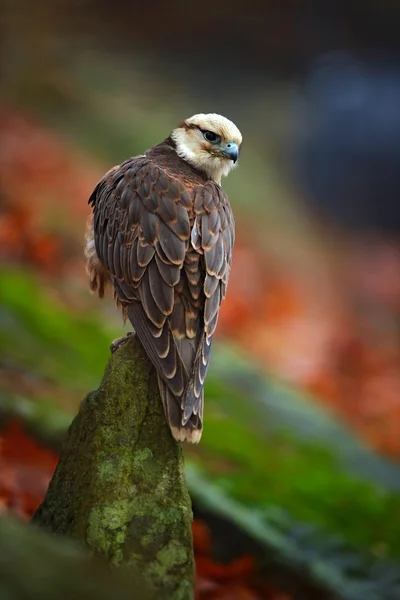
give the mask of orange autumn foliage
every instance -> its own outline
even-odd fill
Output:
[[[21,207],[15,207],[15,208],[3,210],[0,216],[0,258],[3,262],[8,261],[22,263],[27,263],[50,274],[60,273],[60,266],[62,270],[63,263],[60,259],[61,254],[60,249],[60,241],[56,236],[44,233],[36,229],[32,212],[25,208]]]
[[[18,421],[12,420],[0,436],[0,510],[7,510],[18,517],[28,520],[33,514],[43,497],[50,479],[57,463],[57,455],[53,452],[40,446],[24,432]]]
[[[28,207],[34,211],[37,224],[43,222],[49,209],[56,209],[58,215],[78,217],[82,219],[88,213],[87,200],[94,186],[102,174],[100,169],[74,148],[65,148],[53,134],[30,117],[14,108],[0,105],[0,177],[2,193],[7,195],[17,207]]]
[[[374,330],[363,315],[359,315],[346,290],[334,288],[339,284],[334,277],[324,282],[325,293],[321,292],[320,281],[281,271],[265,257],[263,261],[256,257],[257,248],[248,248],[239,238],[235,251],[235,264],[231,275],[229,293],[219,321],[219,332],[236,341],[244,353],[276,375],[313,394],[327,405],[337,417],[344,421],[378,451],[396,457],[400,456],[400,343],[393,333]],[[386,285],[384,294],[390,298],[390,308],[396,305],[394,293],[390,296]],[[256,265],[250,272],[244,266],[252,261]],[[387,306],[383,305],[376,313],[382,317]],[[393,278],[392,290],[398,289],[398,282]],[[400,281],[400,263],[398,277]]]
[[[22,112],[0,105],[0,260],[27,263],[50,274],[60,275],[68,254],[68,242],[62,245],[62,235],[72,231],[82,237],[88,212],[87,200],[94,186],[102,174],[88,159],[72,150],[66,148],[48,131]]]

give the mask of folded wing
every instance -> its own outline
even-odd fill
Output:
[[[173,427],[192,431],[202,429],[203,387],[210,357],[212,338],[217,322],[220,304],[225,295],[229,275],[234,237],[234,225],[232,213],[227,199],[221,188],[212,182],[190,184],[186,178],[184,184],[175,173],[161,168],[147,157],[139,157],[127,161],[107,174],[96,187],[89,201],[93,206],[94,236],[97,256],[110,274],[117,298],[121,303],[158,374],[164,403],[175,401],[174,407],[165,409]]]

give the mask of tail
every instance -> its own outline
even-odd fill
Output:
[[[203,412],[204,398],[203,387],[208,365],[211,348],[211,337],[207,342],[204,332],[199,332],[200,339],[184,337],[180,339],[176,339],[173,334],[168,319],[160,329],[156,329],[148,319],[142,305],[136,301],[126,305],[127,315],[147,354],[157,371],[159,388],[164,407],[166,417],[174,437],[179,441],[187,441],[193,443],[198,443],[201,437],[203,422]]]
[[[181,402],[177,397],[173,395],[159,375],[158,375],[158,383],[166,417],[170,427],[173,436],[176,440],[181,442],[185,441],[191,443],[198,443],[201,439],[203,424],[204,391],[202,389],[200,399],[196,400],[197,409],[191,413],[189,419],[185,422],[184,410],[181,406]],[[191,399],[186,397],[182,404],[186,406],[191,403]],[[190,389],[187,394],[190,395]]]

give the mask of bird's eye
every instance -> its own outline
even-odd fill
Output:
[[[204,131],[203,134],[204,138],[208,141],[215,144],[220,142],[221,140],[220,136],[211,131]]]

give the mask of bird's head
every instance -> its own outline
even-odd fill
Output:
[[[183,159],[199,170],[205,173],[208,178],[220,184],[222,177],[227,175],[237,163],[240,148],[242,141],[242,135],[233,122],[218,114],[197,114],[186,120],[172,132],[171,136],[175,143],[177,154]]]

